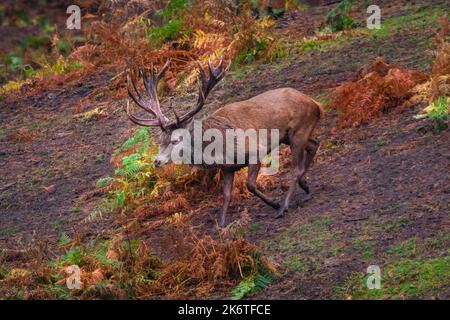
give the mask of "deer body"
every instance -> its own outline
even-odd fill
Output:
[[[278,129],[283,140],[288,139],[289,132],[296,131],[300,129],[308,131],[308,126],[311,132],[320,117],[320,106],[314,100],[307,96],[292,88],[280,88],[265,92],[250,99],[226,105],[213,113],[213,116],[220,116],[229,120],[235,127],[245,129]]]
[[[290,145],[292,157],[292,169],[291,184],[287,193],[280,203],[262,193],[256,186],[256,180],[261,166],[261,162],[253,163],[214,164],[213,166],[219,167],[222,173],[224,181],[223,196],[223,204],[220,215],[219,225],[224,226],[226,213],[229,206],[234,177],[234,173],[244,167],[248,166],[248,173],[247,186],[249,191],[277,210],[275,217],[280,218],[288,208],[292,196],[298,184],[307,194],[309,190],[303,177],[313,159],[318,147],[318,143],[310,137],[322,114],[320,103],[292,88],[280,88],[265,92],[250,99],[225,105],[217,110],[210,116],[202,120],[203,128],[223,130],[228,129],[253,129],[257,130],[264,129],[268,130],[277,129],[279,133],[279,143]],[[152,69],[151,80],[142,72],[147,93],[150,98],[146,105],[133,80],[131,81],[139,98],[134,97],[129,89],[130,96],[138,106],[154,115],[152,119],[137,118],[129,113],[128,107],[127,112],[132,121],[141,125],[152,126],[160,125],[162,132],[160,138],[160,150],[155,159],[155,166],[160,167],[165,165],[171,161],[170,155],[174,146],[187,141],[172,141],[172,131],[181,128],[187,129],[190,133],[195,134],[193,126],[193,117],[203,106],[205,98],[212,88],[221,78],[224,72],[222,60],[218,67],[212,68],[209,64],[209,80],[201,67],[200,72],[201,82],[199,100],[195,109],[180,119],[175,113],[176,121],[171,122],[160,110],[156,95],[156,88],[157,82],[164,72],[167,64],[159,74],[155,75]],[[204,148],[204,143],[199,147]],[[196,152],[193,147],[191,152]],[[266,153],[270,153],[270,147]]]

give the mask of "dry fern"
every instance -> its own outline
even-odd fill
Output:
[[[412,94],[411,90],[418,84],[426,81],[427,75],[417,71],[412,71],[403,69],[397,66],[385,63],[382,58],[377,58],[374,62],[362,68],[357,74],[356,78],[351,82],[345,83],[336,89],[337,96],[333,104],[338,111],[341,122],[344,126],[352,125],[354,126],[362,123],[366,123],[372,119],[378,117],[382,114],[401,106]]]

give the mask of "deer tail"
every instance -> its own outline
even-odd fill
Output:
[[[323,118],[325,113],[324,109],[321,103],[320,103],[315,100],[313,100],[315,103],[317,107],[318,111],[318,115],[319,119]]]

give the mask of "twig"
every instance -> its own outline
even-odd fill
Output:
[[[348,222],[357,221],[365,220],[369,219],[369,216],[364,217],[349,219],[344,219],[344,222]]]
[[[109,81],[111,81],[111,82],[115,80],[119,77],[125,72],[123,71],[120,72],[110,79]]]

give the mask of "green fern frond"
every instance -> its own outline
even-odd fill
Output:
[[[267,270],[267,272],[256,274],[258,275],[251,275],[243,280],[232,290],[231,297],[232,300],[239,300],[243,298],[247,295],[253,293],[266,289],[272,281],[272,276]]]
[[[124,191],[118,191],[116,194],[116,204],[118,208],[123,208],[125,205],[126,200],[126,196]]]
[[[64,263],[67,263],[71,265],[80,265],[83,259],[84,255],[83,251],[78,247],[74,247],[69,250],[61,257],[61,261]]]
[[[119,267],[120,263],[119,261],[113,260],[108,258],[107,256],[108,248],[108,244],[104,243],[98,248],[98,249],[95,254],[95,258],[102,264],[104,265],[111,266],[114,268],[115,268]]]
[[[255,290],[256,286],[255,283],[255,279],[254,275],[252,275],[244,279],[232,290],[231,297],[232,300],[239,300],[241,299],[248,294]]]
[[[141,153],[147,150],[149,145],[150,137],[147,128],[143,127],[140,127],[136,132],[135,134],[125,141],[122,145],[116,152],[116,153],[120,153],[124,151],[128,150],[137,146],[139,146],[140,150],[139,149],[140,153]]]
[[[104,177],[97,180],[96,185],[99,188],[104,188],[110,185],[114,180],[112,177]]]
[[[266,289],[270,284],[272,281],[272,276],[271,274],[267,272],[267,273],[257,275],[254,280],[255,288],[257,291]]]
[[[115,171],[115,175],[124,175],[129,180],[135,180],[138,178],[138,174],[142,171],[147,168],[149,168],[149,164],[146,163],[142,161],[143,156],[139,153],[135,153],[128,156],[127,156],[122,159],[122,163],[123,167],[118,169]]]
[[[59,244],[59,246],[64,246],[70,243],[71,241],[70,237],[64,232],[63,232],[60,237],[58,242]]]

